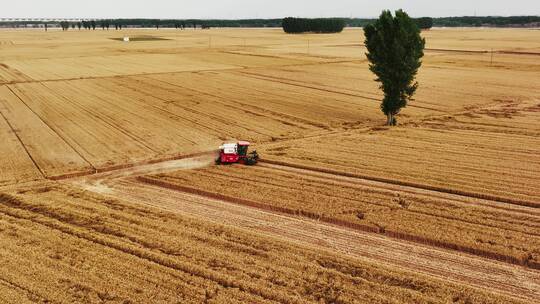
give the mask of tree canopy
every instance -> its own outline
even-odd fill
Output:
[[[421,18],[416,18],[415,20],[419,28],[424,30],[431,29],[433,26],[433,22],[434,24],[433,18],[429,17],[423,17]]]
[[[424,54],[425,41],[420,35],[420,30],[414,20],[401,10],[396,11],[394,16],[387,10],[382,12],[378,20],[364,28],[365,38],[365,44],[368,50],[367,57],[370,63],[369,69],[377,76],[376,81],[381,83],[380,87],[385,95],[381,104],[381,110],[387,117],[387,125],[396,125],[395,117],[413,96],[417,90],[418,84],[415,80],[418,70],[422,65],[421,59]]]
[[[288,17],[283,19],[282,24],[283,30],[287,33],[304,33],[308,32],[317,33],[337,33],[342,32],[345,25],[344,19],[340,18],[318,18],[314,19],[300,18]]]

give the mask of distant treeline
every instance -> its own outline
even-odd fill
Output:
[[[489,17],[491,16],[484,17],[467,16],[463,17],[454,17],[434,18],[434,26],[441,27],[479,27],[483,26],[492,27],[536,27],[540,26],[540,16],[523,16],[501,17]]]
[[[0,27],[11,27],[15,28],[26,27],[61,27],[65,30],[72,29],[94,29],[98,28],[107,29],[112,28],[119,29],[127,27],[156,28],[175,28],[179,29],[190,28],[233,27],[270,27],[274,28],[283,27],[294,32],[299,28],[305,29],[309,32],[333,32],[338,31],[342,24],[346,27],[363,27],[376,19],[350,18],[319,18],[315,19],[291,18],[283,19],[245,19],[233,20],[211,19],[186,19],[168,20],[158,19],[122,19],[71,21],[0,21]],[[420,18],[415,19],[422,29],[428,29],[432,26],[439,27],[534,27],[540,26],[540,16],[488,17],[482,17],[464,16],[466,17]],[[297,20],[288,24],[293,19]]]
[[[66,21],[35,21],[31,20],[27,21],[0,21],[0,27],[24,28],[41,27],[60,27],[64,29],[94,29],[98,28],[107,29],[111,28],[120,29],[128,27],[143,28],[175,28],[179,29],[192,28],[231,27],[271,27],[276,28],[282,26],[282,19],[245,19],[233,20],[211,19],[94,19],[96,20]]]
[[[313,19],[288,17],[283,19],[282,24],[283,30],[287,33],[304,33],[308,32],[317,33],[337,33],[342,32],[345,25],[345,20],[340,18],[317,18]]]

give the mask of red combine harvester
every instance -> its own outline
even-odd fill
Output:
[[[258,152],[254,151],[248,153],[250,143],[245,141],[240,141],[236,143],[226,143],[219,147],[219,156],[216,160],[216,164],[228,164],[239,163],[251,166],[251,165],[255,165],[258,161],[259,157]]]

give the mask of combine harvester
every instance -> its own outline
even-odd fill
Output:
[[[216,160],[216,165],[239,163],[250,166],[257,164],[259,157],[258,152],[254,151],[248,153],[250,143],[245,141],[240,141],[235,143],[226,143],[219,147],[219,156]]]

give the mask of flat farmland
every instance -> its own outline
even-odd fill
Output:
[[[540,41],[538,31],[523,29],[435,29],[423,33],[427,40],[426,53],[418,79],[420,87],[414,101],[398,115],[399,127],[388,128],[379,107],[382,96],[366,61],[362,29],[347,29],[339,35],[287,35],[275,29],[250,29],[172,30],[129,29],[117,31],[0,30],[0,182],[0,221],[1,249],[0,302],[89,302],[112,301],[152,302],[349,303],[528,303],[540,301],[540,193],[537,186],[540,176]],[[214,152],[223,141],[249,140],[262,156],[256,167],[213,166]],[[130,42],[117,41],[125,36],[135,39]]]
[[[412,184],[419,187],[432,187],[444,192],[462,193],[481,198],[484,194],[497,200],[520,205],[539,207],[540,195],[537,186],[540,170],[540,160],[538,135],[540,128],[539,122],[538,101],[523,104],[508,102],[501,106],[488,107],[463,114],[451,115],[419,125],[417,124],[394,130],[360,132],[356,131],[344,133],[337,136],[323,136],[313,140],[265,146],[267,159],[281,160],[289,164],[303,164],[321,168],[330,169],[361,175],[368,178],[385,180],[393,183]]]
[[[358,298],[370,303],[403,302],[445,302],[452,299],[482,303],[520,303],[504,295],[494,297],[490,294],[456,284],[439,282],[430,278],[355,259],[346,258],[327,251],[301,247],[245,231],[179,216],[173,213],[108,198],[72,187],[46,182],[5,190],[0,197],[0,230],[2,234],[0,299],[4,302],[74,302],[125,301],[167,303],[176,301],[198,303],[206,301],[217,303],[294,303],[329,302],[356,303]]]
[[[540,227],[540,212],[530,212],[525,208],[499,208],[479,203],[473,200],[461,200],[453,197],[410,189],[372,183],[360,180],[288,167],[263,164],[258,169],[234,168],[213,168],[173,172],[142,179],[146,183],[162,185],[174,189],[216,197],[222,196],[225,200],[234,202],[237,197],[240,204],[254,205],[265,209],[300,215],[346,226],[430,244],[472,252],[539,268],[540,264],[540,236],[537,232]],[[234,182],[246,177],[246,182],[230,187]]]

